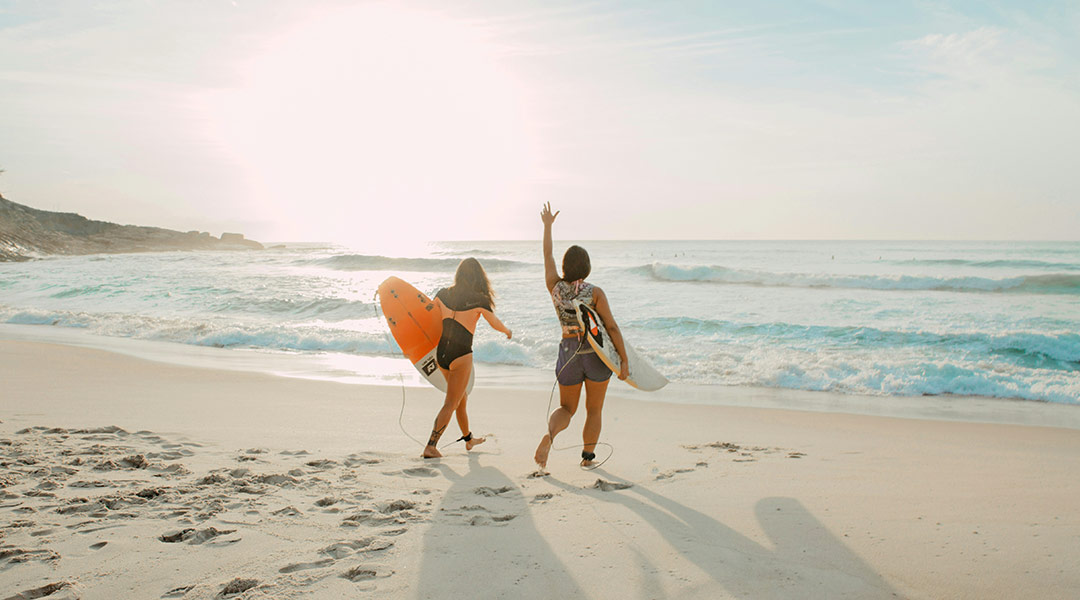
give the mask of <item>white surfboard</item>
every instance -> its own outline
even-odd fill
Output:
[[[421,376],[438,390],[445,393],[447,390],[447,382],[437,365],[436,358],[436,350],[434,349],[413,364]],[[469,375],[469,380],[466,387],[466,394],[471,393],[475,379],[476,366],[475,361]]]
[[[591,307],[579,300],[573,300],[576,311],[576,316],[591,346],[605,365],[617,376],[621,369],[621,359],[599,316]],[[629,364],[629,372],[626,382],[643,391],[656,391],[665,386],[669,381],[661,374],[628,343],[624,336],[623,341]]]

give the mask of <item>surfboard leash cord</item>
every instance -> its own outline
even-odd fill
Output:
[[[402,398],[399,414],[398,425],[402,433],[422,447],[426,447],[426,443],[418,439],[409,433],[404,427],[403,420],[406,403],[406,387],[404,383],[404,378],[401,372],[398,372]],[[378,290],[373,295],[373,300],[376,300],[373,305],[377,320],[386,320],[380,311],[380,305],[378,301]],[[393,349],[395,343],[392,339],[388,328],[384,332],[389,348]],[[447,443],[439,447],[440,450],[463,440],[459,439]]]
[[[398,421],[399,428],[404,435],[422,447],[426,447],[426,443],[416,438],[405,429],[403,421],[406,404],[406,388],[403,375],[399,370],[399,380],[402,398]],[[557,374],[549,396],[549,400],[544,417],[545,423],[545,429],[547,428],[554,392],[558,385],[558,377],[571,361],[578,357],[581,349],[585,343],[584,335],[580,341],[578,347],[572,356]],[[614,446],[608,443],[598,441],[595,445],[606,446],[609,450],[608,456],[598,463],[594,465],[580,467],[581,469],[590,471],[600,467],[614,455]],[[584,448],[586,444],[581,444],[557,448],[553,446],[551,450],[555,452]],[[374,302],[373,307],[377,320],[385,320],[379,309],[379,302]],[[393,349],[393,344],[389,330],[383,331],[389,347]],[[447,443],[439,447],[441,450],[462,440],[458,439]],[[377,290],[373,296],[373,300],[379,299]]]
[[[561,374],[569,365],[572,361],[582,354],[580,351],[585,344],[585,337],[583,334],[580,339],[578,347],[570,358],[557,373],[550,393],[545,416],[545,428],[550,436],[549,426],[549,422],[551,411],[551,407],[555,390],[559,384],[558,378]],[[590,466],[579,466],[583,470],[590,471],[598,468],[608,461],[614,455],[614,446],[608,443],[597,441],[593,446],[601,445],[606,446],[609,450],[608,456],[598,463]],[[556,452],[580,448],[584,448],[586,444],[575,445],[556,448],[554,446],[554,438],[552,438],[552,447],[550,451]]]

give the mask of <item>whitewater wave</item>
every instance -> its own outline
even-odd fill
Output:
[[[764,353],[744,363],[737,378],[748,384],[795,389],[890,396],[940,396],[955,395],[1006,398],[1074,404],[1080,403],[1080,380],[1074,374],[1060,372],[1044,373],[1023,369],[992,369],[948,359],[930,361],[913,356],[897,360],[862,359],[827,354],[783,353],[779,356]]]
[[[228,314],[272,315],[297,319],[319,319],[325,321],[337,321],[368,318],[373,315],[375,303],[333,297],[317,298],[261,298],[243,297],[221,300],[207,307],[210,312]]]
[[[442,256],[466,257],[487,256],[495,256],[501,254],[498,251],[473,248],[474,249],[458,250],[450,249],[432,252],[433,255]]]
[[[753,285],[771,287],[827,288],[911,291],[946,291],[980,293],[997,292],[1044,294],[1080,294],[1080,275],[1064,274],[1040,274],[1005,278],[912,276],[815,274],[811,273],[781,273],[727,268],[720,266],[682,266],[660,263],[655,263],[631,269],[637,273],[647,275],[658,281],[673,282],[703,282],[721,284]]]
[[[892,264],[903,265],[930,266],[963,266],[985,268],[1019,268],[1050,269],[1070,271],[1080,271],[1080,264],[1067,262],[1059,262],[1028,259],[1007,259],[985,260],[953,259],[911,259],[890,261]]]
[[[988,356],[995,355],[1012,358],[1021,366],[1037,368],[1053,368],[1071,371],[1080,371],[1080,334],[1069,332],[1046,333],[1023,331],[1000,333],[974,332],[944,332],[889,330],[862,326],[825,326],[788,323],[742,323],[730,321],[681,317],[673,318],[662,317],[629,322],[630,328],[689,338],[702,338],[725,342],[763,340],[778,344],[803,347],[828,348],[860,347],[865,349],[882,348],[904,348],[936,350],[961,350]]]
[[[396,345],[384,334],[335,328],[243,322],[231,318],[222,320],[164,318],[118,313],[93,313],[9,308],[0,310],[0,322],[25,325],[43,325],[78,328],[100,335],[141,339],[223,348],[245,348],[313,352],[331,352],[380,355],[399,355]]]
[[[627,322],[625,327],[656,367],[675,382],[759,386],[878,395],[974,395],[1080,404],[1080,334],[1017,332],[997,334],[894,331],[865,327],[834,327],[776,323],[758,324],[689,318],[659,318]],[[163,318],[142,315],[43,310],[0,306],[0,322],[80,328],[96,334],[223,348],[242,348],[297,352],[328,352],[400,358],[400,353],[381,322],[373,316],[350,330],[339,325],[284,324],[231,317]],[[474,350],[478,362],[549,369],[555,360],[557,340],[546,331],[516,336],[514,340],[477,340]]]
[[[441,272],[453,273],[462,259],[454,258],[416,258],[390,257],[373,255],[345,254],[309,261],[303,261],[304,264],[312,264],[340,271],[381,271],[385,270],[398,271]],[[492,272],[505,271],[530,265],[523,262],[501,259],[484,259],[480,261],[485,270]]]

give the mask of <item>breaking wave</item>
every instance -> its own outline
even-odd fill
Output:
[[[416,258],[390,257],[374,255],[344,254],[315,260],[305,263],[343,271],[381,271],[385,270],[400,271],[435,272],[454,272],[461,261],[459,258]],[[492,272],[503,271],[525,266],[529,263],[502,259],[492,259],[488,258],[480,261],[485,270]]]
[[[1050,269],[1070,271],[1080,271],[1080,264],[1074,263],[1045,261],[1030,259],[1008,259],[986,260],[952,259],[912,259],[910,260],[899,260],[891,261],[892,264],[905,265],[936,266],[961,266],[985,268],[1021,268]]]
[[[949,291],[978,293],[1001,292],[1044,294],[1080,294],[1080,275],[1064,274],[1043,274],[1001,278],[971,277],[947,277],[896,275],[849,275],[802,273],[781,273],[727,268],[720,266],[698,266],[690,267],[659,263],[652,263],[632,270],[650,276],[655,280],[671,282],[699,282],[776,287],[827,288],[916,291]]]

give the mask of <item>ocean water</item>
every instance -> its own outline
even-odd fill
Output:
[[[606,290],[625,337],[675,383],[707,386],[759,386],[882,396],[975,395],[1068,404],[1080,404],[1080,243],[950,242],[843,242],[606,241],[580,243],[590,251],[594,267],[589,280]],[[473,255],[486,267],[497,294],[497,313],[515,331],[512,341],[480,324],[474,346],[476,359],[482,364],[509,365],[547,377],[557,355],[558,325],[544,286],[540,242],[436,242],[409,250],[380,255],[326,244],[303,244],[257,252],[182,252],[52,258],[22,263],[0,263],[0,323],[81,329],[98,335],[257,351],[281,356],[313,355],[380,359],[356,364],[402,364],[377,308],[373,293],[383,279],[396,274],[429,293],[449,284],[459,259]],[[557,256],[570,244],[556,242]]]

